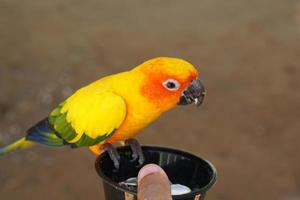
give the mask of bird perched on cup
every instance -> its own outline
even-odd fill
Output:
[[[113,162],[116,169],[118,169],[120,164],[120,156],[112,144],[117,141],[131,146],[132,152],[132,161],[138,161],[139,164],[143,164],[144,158],[140,144],[133,138],[144,128],[150,124],[155,120],[163,113],[173,108],[177,105],[187,105],[192,104],[201,105],[205,96],[205,90],[203,85],[199,79],[199,74],[196,68],[188,62],[182,59],[166,57],[159,57],[147,61],[128,71],[123,72],[104,77],[86,86],[82,87],[52,110],[48,116],[27,130],[24,137],[7,146],[0,148],[0,155],[17,150],[30,147],[36,143],[42,144],[54,147],[68,146],[72,148],[85,147],[89,147],[93,153],[99,154],[103,151],[107,151]]]

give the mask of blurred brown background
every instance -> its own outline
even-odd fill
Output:
[[[300,161],[299,157],[300,127],[300,0],[234,0],[230,1],[216,0],[197,0],[183,1],[179,0],[151,1],[132,0],[128,1],[80,0],[28,0],[24,1],[12,0],[0,0],[0,145],[6,144],[22,136],[24,131],[34,123],[48,114],[51,108],[78,88],[105,75],[129,69],[147,59],[158,56],[172,56],[185,58],[199,68],[208,93],[205,103],[199,110],[194,107],[179,107],[166,114],[137,137],[143,144],[176,147],[204,157],[214,163],[219,173],[218,182],[209,193],[207,198],[213,200],[266,200],[300,200]],[[0,200],[31,199],[57,199],[70,200],[103,199],[102,187],[94,169],[95,156],[86,149],[71,150],[67,148],[53,149],[42,146],[0,158]]]

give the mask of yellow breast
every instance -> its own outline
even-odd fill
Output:
[[[96,85],[108,85],[113,88],[113,91],[124,99],[126,104],[126,116],[124,121],[111,138],[106,142],[122,141],[133,137],[144,128],[160,116],[161,112],[157,107],[147,100],[140,92],[142,83],[145,80],[142,74],[137,75],[137,74],[131,71],[110,76],[94,83],[96,87]]]

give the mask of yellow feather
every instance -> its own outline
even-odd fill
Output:
[[[62,109],[62,113],[67,112],[67,121],[71,123],[72,126],[78,135],[74,139],[67,141],[72,143],[78,141],[84,132],[88,136],[94,139],[100,136],[108,134],[119,127],[125,118],[126,112],[126,106],[125,102],[122,97],[119,96],[113,92],[106,89],[104,90],[98,87],[94,87],[92,84],[79,90],[73,95],[67,99]]]

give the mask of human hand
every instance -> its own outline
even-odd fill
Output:
[[[138,200],[172,200],[170,182],[165,172],[158,165],[152,164],[148,164],[143,167],[139,172],[138,177]]]

